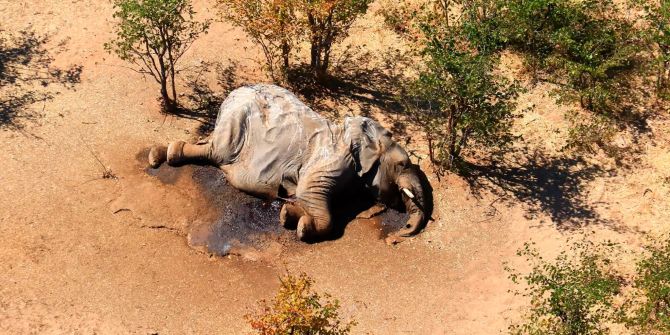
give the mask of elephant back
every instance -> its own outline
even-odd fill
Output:
[[[244,169],[247,178],[277,187],[285,180],[297,181],[301,167],[307,165],[325,155],[333,154],[338,143],[339,128],[334,126],[299,100],[296,96],[287,90],[277,86],[264,84],[238,88],[231,93],[221,106],[212,138],[216,159],[222,165],[230,165],[228,169]]]

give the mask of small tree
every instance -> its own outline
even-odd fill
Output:
[[[189,0],[114,0],[114,6],[116,10],[114,17],[119,20],[116,31],[116,38],[104,45],[109,52],[116,53],[120,58],[135,65],[137,72],[151,75],[161,87],[161,97],[166,111],[173,112],[177,109],[178,105],[175,81],[175,76],[179,71],[175,66],[199,35],[207,31],[210,22],[197,22],[192,18],[195,13]]]
[[[288,274],[280,279],[281,283],[278,294],[269,302],[261,301],[261,311],[255,314],[250,314],[245,317],[257,334],[264,335],[281,335],[285,334],[304,335],[345,335],[350,333],[351,328],[356,325],[354,321],[344,323],[340,320],[339,311],[339,302],[331,299],[330,295],[326,294],[322,296],[312,291],[313,280],[303,273],[298,276]]]
[[[347,37],[351,26],[358,17],[366,12],[372,0],[299,0],[300,7],[305,16],[305,20],[302,24],[307,28],[308,34],[308,40],[310,44],[310,66],[315,75],[320,78],[324,77],[327,73],[330,62],[330,58],[333,45]]]
[[[464,148],[472,144],[479,144],[491,148],[498,149],[510,143],[512,139],[510,129],[515,118],[515,100],[520,90],[518,86],[495,74],[494,70],[499,58],[493,43],[486,32],[492,27],[486,14],[482,14],[482,8],[486,8],[491,2],[485,1],[468,1],[469,7],[464,9],[460,22],[449,17],[449,2],[441,2],[442,11],[421,17],[416,17],[422,57],[425,61],[417,79],[411,82],[401,96],[401,100],[410,118],[423,128],[427,136],[431,161],[440,169],[450,169],[461,160]]]
[[[290,66],[291,53],[300,39],[300,35],[296,13],[296,0],[218,0],[222,7],[224,18],[243,29],[255,43],[259,45],[265,57],[267,69],[274,81],[280,81],[285,80]]]
[[[427,51],[429,58],[426,65],[428,69],[421,73],[418,79],[410,84],[402,101],[410,117],[423,128],[427,136],[431,161],[440,168],[451,169],[461,159],[464,148],[473,142],[492,148],[500,148],[510,143],[512,139],[509,131],[515,117],[514,110],[518,87],[491,73],[494,61],[488,56],[474,54],[469,51],[459,51],[451,40],[443,41],[434,40]]]
[[[531,306],[523,321],[510,327],[510,333],[516,335],[592,335],[609,334],[607,323],[615,320],[613,309],[613,297],[620,291],[621,283],[620,276],[611,269],[612,258],[616,250],[615,246],[610,243],[596,244],[583,240],[572,244],[569,251],[562,251],[554,261],[544,260],[532,243],[527,243],[517,254],[526,258],[532,267],[529,273],[521,274],[507,267],[512,281],[516,284],[523,282],[526,287],[523,291],[516,293],[530,298]]]

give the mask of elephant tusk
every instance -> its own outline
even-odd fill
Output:
[[[414,199],[415,197],[413,193],[406,188],[402,188],[402,190],[410,199]]]

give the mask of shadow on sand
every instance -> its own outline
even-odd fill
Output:
[[[401,108],[395,98],[399,73],[393,66],[398,61],[393,57],[401,57],[393,54],[380,55],[385,59],[385,67],[376,67],[364,68],[357,65],[370,63],[372,57],[371,53],[359,53],[347,52],[326,78],[317,79],[306,66],[295,65],[288,75],[288,82],[282,85],[299,96],[309,107],[332,121],[339,123],[344,116],[358,115],[370,116],[374,108],[380,110],[392,119],[392,132],[401,135],[405,133],[406,125],[397,116],[401,114]],[[236,62],[230,62],[225,66],[221,63],[206,63],[201,65],[186,78],[186,93],[180,96],[183,106],[171,115],[196,120],[200,122],[196,132],[200,136],[207,136],[213,129],[220,105],[230,92],[241,85],[256,84],[243,76],[245,71]],[[206,79],[212,73],[216,78],[216,85],[211,87]]]
[[[503,201],[516,200],[526,204],[528,208],[526,216],[532,218],[541,213],[548,215],[559,230],[570,230],[596,224],[606,225],[616,230],[622,229],[615,223],[601,217],[589,200],[586,185],[597,177],[612,173],[598,166],[592,165],[577,157],[548,157],[543,154],[537,153],[529,155],[525,153],[518,163],[507,160],[496,161],[485,165],[466,163],[462,170],[462,174],[470,186],[473,193],[478,197],[484,189],[498,196]]]
[[[27,122],[34,122],[42,116],[40,112],[29,110],[29,106],[38,102],[45,102],[53,98],[53,93],[44,88],[53,84],[61,84],[67,88],[71,88],[80,81],[80,76],[83,69],[81,65],[76,65],[66,69],[55,68],[51,66],[53,59],[50,53],[46,50],[45,45],[49,40],[49,36],[41,36],[30,30],[25,30],[17,32],[9,32],[0,30],[0,129],[22,130]]]

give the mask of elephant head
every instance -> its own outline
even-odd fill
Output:
[[[391,132],[384,128],[378,123],[368,118],[356,117],[345,120],[345,128],[351,144],[352,155],[354,159],[357,172],[378,201],[392,208],[403,210],[410,214],[408,221],[405,226],[396,234],[401,237],[407,237],[418,233],[425,225],[430,217],[432,209],[432,192],[426,178],[417,165],[412,164],[406,151],[396,142],[392,138]]]

